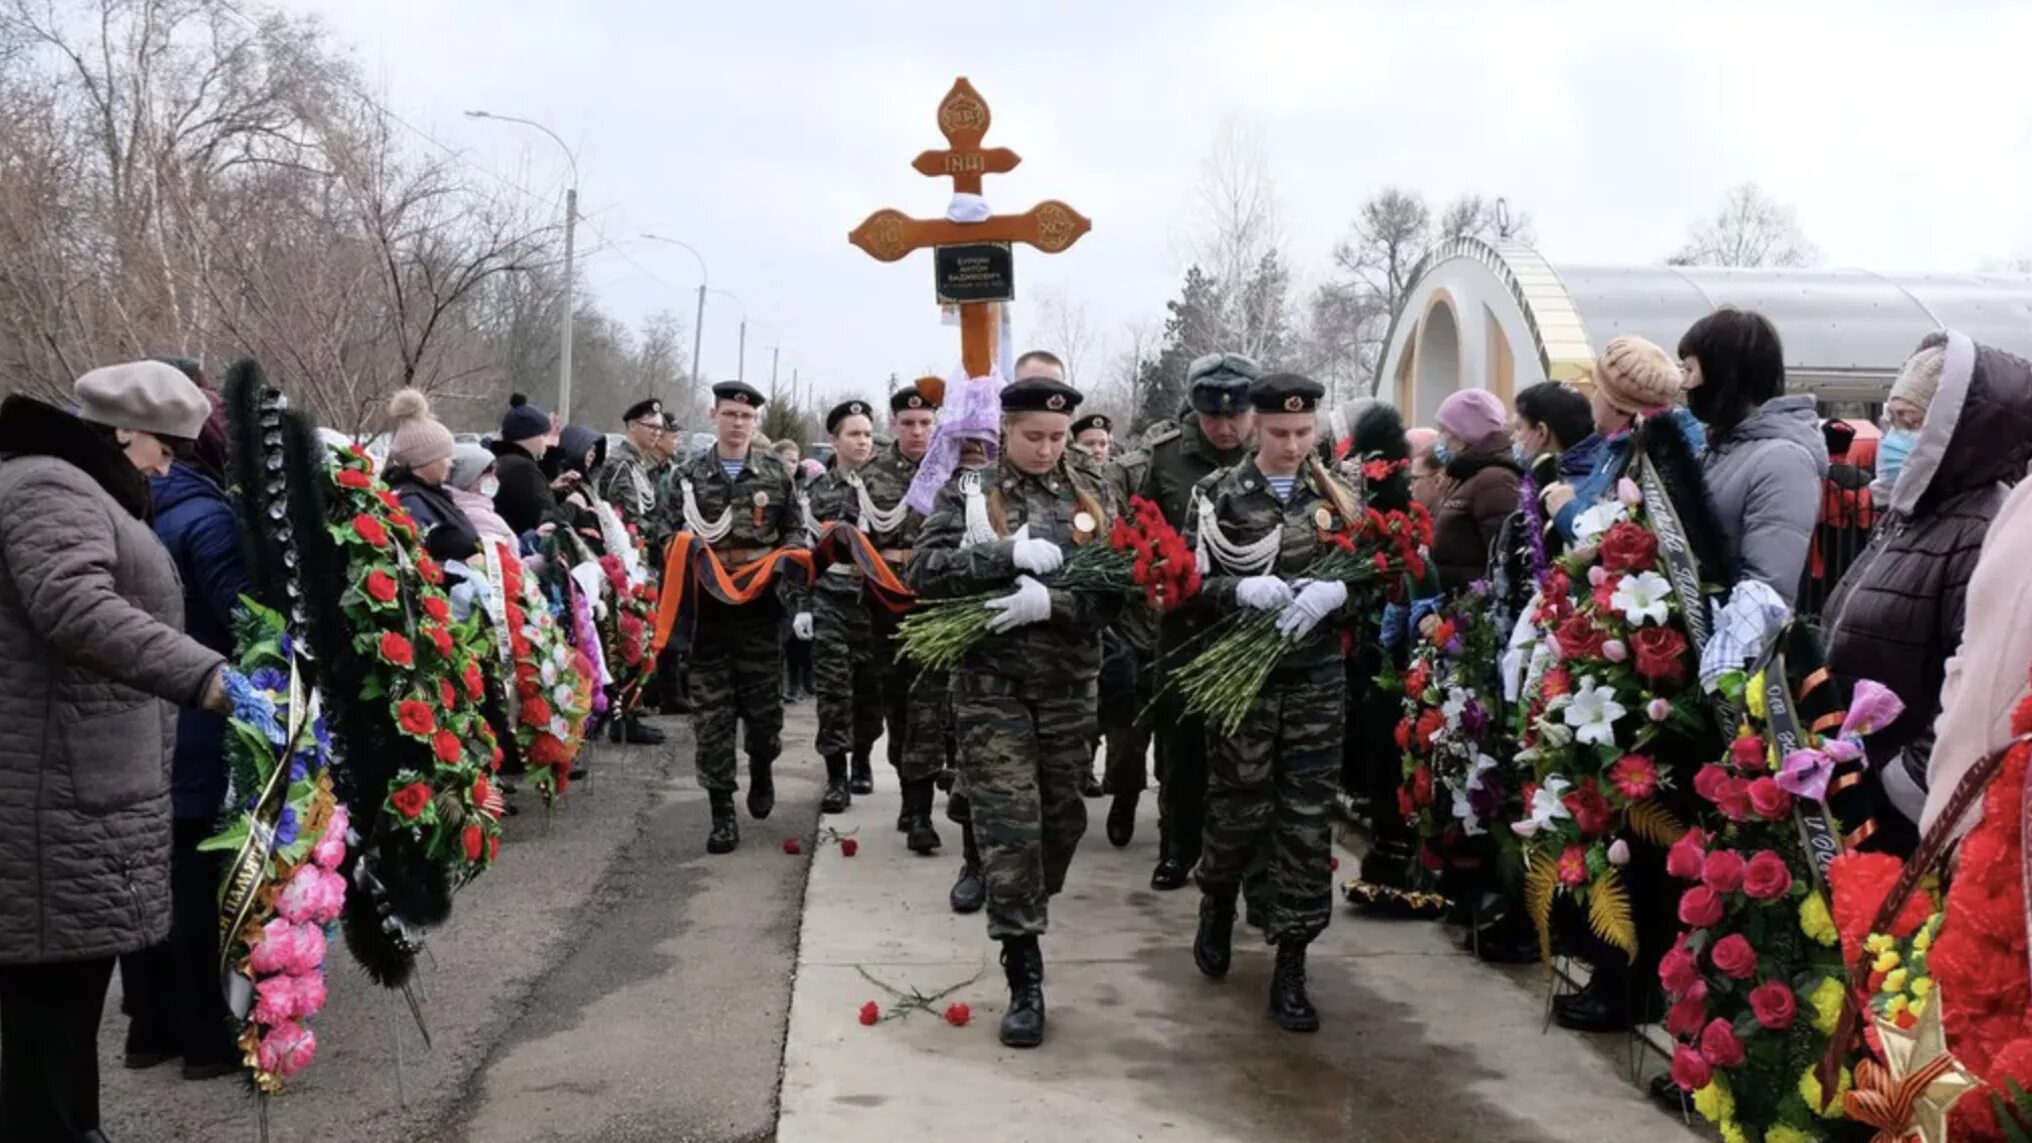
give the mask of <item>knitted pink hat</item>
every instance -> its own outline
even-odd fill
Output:
[[[456,446],[452,432],[431,416],[428,398],[416,389],[403,389],[390,398],[389,415],[395,423],[388,453],[388,463],[413,470],[452,456]]]
[[[1471,446],[1503,430],[1508,422],[1508,413],[1500,399],[1490,392],[1480,389],[1467,389],[1454,392],[1443,401],[1435,415],[1438,425],[1465,444]]]

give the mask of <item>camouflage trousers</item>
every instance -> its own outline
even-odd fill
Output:
[[[963,672],[954,677],[952,691],[960,773],[965,804],[981,855],[989,936],[994,939],[1044,933],[1048,927],[1048,899],[1063,888],[1072,858],[1088,822],[1080,785],[1089,765],[1095,699],[1092,681],[1041,688]]]
[[[781,753],[783,653],[779,632],[781,609],[772,596],[741,607],[732,607],[713,601],[702,601],[689,664],[695,744],[695,765],[700,785],[710,791],[736,790],[736,728],[738,723],[749,758],[771,762]]]
[[[882,690],[889,734],[885,752],[900,781],[931,779],[950,764],[953,742],[948,672],[930,670],[891,651],[885,657]],[[877,639],[887,648],[893,648],[893,634],[898,618],[879,612],[874,618]]]
[[[816,684],[818,724],[815,747],[821,756],[842,755],[871,748],[883,734],[885,709],[883,682],[887,669],[888,641],[877,639],[874,620],[856,592],[852,594],[819,588],[810,597],[814,628],[814,672]]]
[[[1331,802],[1340,765],[1344,722],[1344,684],[1337,668],[1329,678],[1308,677],[1295,681],[1269,680],[1234,735],[1211,737],[1208,742],[1207,813],[1203,849],[1194,877],[1207,894],[1233,896],[1257,869],[1265,880],[1264,892],[1251,891],[1251,912],[1267,909],[1267,916],[1258,916],[1271,943],[1312,941],[1326,928],[1331,910]]]

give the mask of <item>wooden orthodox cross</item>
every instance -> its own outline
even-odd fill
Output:
[[[1050,254],[1064,251],[1091,228],[1091,221],[1060,200],[1047,200],[1019,215],[994,215],[977,222],[916,219],[894,209],[878,209],[849,234],[849,241],[882,262],[895,262],[916,249],[1021,242]],[[1008,173],[1021,159],[1007,148],[982,148],[981,142],[991,122],[988,106],[968,81],[961,76],[938,106],[938,124],[950,147],[922,152],[912,164],[919,173],[932,177],[951,176],[955,194],[981,195],[983,175]],[[994,302],[960,301],[963,361],[968,377],[988,376],[996,355]]]

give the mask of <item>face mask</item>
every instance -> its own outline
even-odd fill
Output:
[[[1434,443],[1432,451],[1433,459],[1438,466],[1443,467],[1451,463],[1454,458],[1454,454],[1451,448],[1442,440]]]
[[[1523,443],[1519,441],[1512,444],[1512,459],[1521,467],[1528,467],[1532,459]]]
[[[1885,432],[1880,440],[1877,455],[1877,477],[1887,485],[1895,485],[1899,473],[1916,445],[1919,435],[1914,429],[1895,428]]]
[[[491,499],[496,496],[499,490],[498,480],[491,478],[485,478],[478,484],[478,492],[481,496]]]

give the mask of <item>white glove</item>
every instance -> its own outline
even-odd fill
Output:
[[[1244,607],[1257,610],[1277,610],[1290,604],[1295,596],[1291,587],[1282,580],[1273,576],[1252,576],[1241,579],[1236,587],[1236,600]]]
[[[792,630],[796,638],[803,641],[810,641],[814,638],[813,615],[809,612],[799,612],[793,617]]]
[[[999,613],[988,619],[987,626],[991,632],[1000,633],[1019,626],[1043,621],[1049,617],[1051,608],[1049,590],[1040,582],[1026,575],[1018,577],[1016,590],[1012,594],[987,601],[985,605],[989,610]]]
[[[1030,538],[1027,524],[1018,530],[1012,540],[1012,561],[1018,569],[1039,575],[1047,575],[1059,569],[1063,562],[1063,555],[1058,545],[1048,540]]]
[[[1294,638],[1301,638],[1310,633],[1317,624],[1346,602],[1347,596],[1346,584],[1338,581],[1312,581],[1305,584],[1277,621],[1278,633]]]

